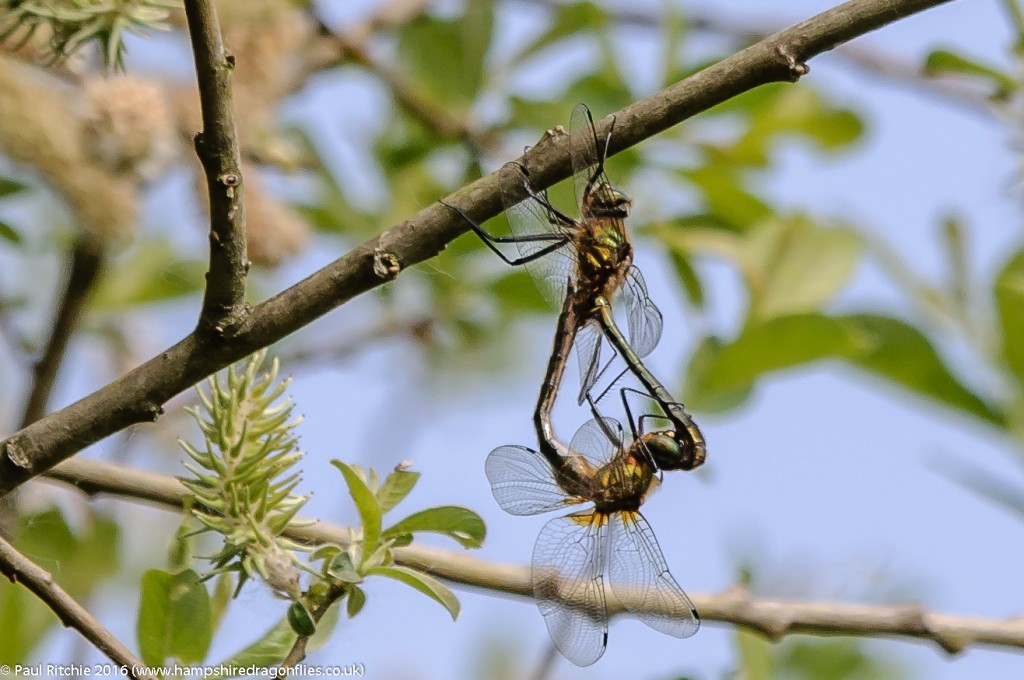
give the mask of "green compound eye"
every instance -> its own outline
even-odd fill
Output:
[[[645,439],[645,445],[656,465],[659,469],[668,470],[678,469],[685,466],[683,448],[677,440],[666,434],[654,433]]]

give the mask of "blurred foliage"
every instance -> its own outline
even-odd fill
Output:
[[[51,58],[54,62],[68,58],[86,46],[92,44],[97,45],[107,68],[124,70],[124,37],[125,30],[142,36],[153,30],[168,30],[167,20],[171,10],[180,7],[180,2],[168,0],[51,0],[47,1],[29,0],[4,0],[0,5],[0,41],[12,38],[26,43],[37,33],[48,34]]]
[[[13,533],[12,542],[17,549],[51,574],[58,585],[79,601],[87,600],[101,582],[116,573],[120,566],[120,529],[117,522],[89,512],[77,531],[73,530],[60,510],[50,509],[44,511],[22,515]],[[45,632],[61,624],[54,613],[33,594],[20,584],[3,579],[0,583],[0,631],[0,664],[24,663],[44,638]]]
[[[800,147],[824,159],[857,152],[866,125],[854,102],[839,102],[807,81],[760,86],[609,160],[610,177],[637,201],[630,225],[642,248],[663,252],[700,337],[663,343],[658,352],[686,351],[681,374],[668,379],[697,414],[741,409],[760,384],[781,372],[827,362],[848,366],[902,392],[1011,436],[1024,452],[1024,246],[1009,253],[997,272],[968,271],[971,227],[953,216],[936,225],[936,242],[945,249],[948,267],[932,282],[917,275],[913,253],[893,253],[864,226],[779,203],[763,189],[781,152]],[[657,62],[645,70],[661,81],[636,84],[617,18],[595,2],[560,2],[543,11],[543,24],[514,45],[501,40],[503,3],[474,1],[453,12],[427,11],[396,27],[384,43],[385,69],[342,59],[334,74],[341,79],[371,79],[386,95],[369,128],[346,131],[359,163],[344,167],[314,127],[248,118],[261,92],[249,92],[239,107],[240,132],[265,149],[286,138],[299,162],[286,168],[254,167],[251,172],[282,172],[298,182],[281,190],[331,252],[339,253],[412,216],[436,199],[494,169],[566,119],[574,103],[583,101],[600,118],[731,53],[743,40],[720,40],[702,50],[692,49],[699,35],[683,7],[667,3],[651,37],[658,42]],[[431,261],[406,273],[373,296],[374,317],[395,328],[404,317],[418,330],[408,334],[436,375],[492,376],[521,365],[511,327],[525,318],[554,319],[523,271],[506,267],[467,234]],[[124,365],[138,339],[123,318],[174,301],[194,302],[203,286],[206,239],[179,227],[181,205],[112,247],[82,322]],[[0,179],[0,250],[7,288],[0,295],[0,333],[17,352],[40,348],[56,282],[40,275],[40,260],[61,261],[77,216],[54,218],[53,205],[38,197],[41,180],[30,172]],[[483,539],[483,527],[463,508],[436,508],[385,529],[380,519],[409,489],[339,463],[362,523],[358,542],[322,552],[326,573],[351,583],[345,607],[352,616],[366,603],[358,582],[372,572],[404,582],[456,613],[458,601],[426,574],[407,574],[389,563],[389,550],[422,530],[441,532],[469,548]],[[147,660],[200,658],[224,611],[231,582],[220,579],[205,600],[188,569],[192,554],[183,547],[170,568],[143,576],[139,643]],[[96,43],[107,65],[124,64],[123,31],[162,25],[165,2],[73,3],[6,2],[0,28],[17,38],[52,25],[57,56]],[[55,568],[58,582],[82,598],[117,569],[117,525],[92,516],[85,536],[75,535],[56,511],[22,517],[17,546]],[[774,646],[746,633],[737,633],[737,656],[746,678],[899,678],[899,673],[851,641],[794,639]],[[1015,40],[1008,51],[1014,64],[995,65],[948,48],[931,51],[920,68],[927,75],[979,84],[994,110],[1010,120],[1020,112],[1024,17],[1019,0],[1003,0]],[[56,619],[21,588],[0,583],[0,631],[0,662],[24,661]],[[950,468],[965,485],[1020,513],[1024,484],[1006,483],[962,461]],[[907,303],[904,309],[878,308],[847,293],[864,266],[876,264]],[[723,263],[736,273],[742,301],[731,318],[713,314],[709,264]],[[295,637],[291,623],[284,617],[235,659],[280,660]],[[275,52],[249,34],[232,47],[270,71]],[[189,612],[204,611],[201,635],[181,629],[171,593],[184,593]],[[425,107],[415,111],[391,90],[394,74]],[[463,124],[472,134],[445,134],[430,110]],[[571,213],[571,190],[567,182],[551,190],[553,201]],[[376,191],[365,192],[351,183],[352,171],[366,171]],[[950,359],[949,347],[964,344],[974,366]],[[256,271],[253,286],[275,290],[273,273]],[[546,66],[582,54],[554,78]],[[32,222],[10,207],[23,202],[31,207]],[[287,11],[314,11],[312,3],[287,3]],[[486,227],[497,234],[507,230],[501,216]],[[33,331],[11,336],[10,320]],[[185,117],[178,129],[194,130],[196,123]],[[301,93],[305,81],[280,91]]]
[[[817,640],[799,636],[793,637],[774,645],[753,633],[739,629],[735,635],[735,644],[740,665],[735,676],[746,680],[897,680],[908,677],[899,666],[867,651],[865,643],[851,639],[835,639]]]

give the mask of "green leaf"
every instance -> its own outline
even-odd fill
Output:
[[[211,630],[216,633],[226,613],[236,587],[234,580],[235,576],[233,572],[220,573],[216,578],[212,596],[211,597]]]
[[[28,189],[28,185],[22,183],[12,179],[0,177],[0,198],[2,198],[24,192]]]
[[[742,629],[736,629],[735,638],[738,655],[742,670],[741,676],[746,680],[770,680],[773,676],[774,664],[772,646],[767,641],[753,633]]]
[[[684,379],[682,393],[686,395],[686,405],[690,410],[709,413],[723,412],[736,408],[745,402],[752,390],[752,384],[748,383],[733,389],[716,385],[714,375],[719,363],[719,355],[727,345],[719,338],[710,336],[703,339],[692,356]]]
[[[329,574],[336,579],[351,583],[358,583],[362,581],[362,576],[356,566],[352,561],[352,558],[348,552],[341,551],[331,561],[328,571]]]
[[[131,306],[175,299],[202,290],[206,266],[202,261],[184,259],[169,241],[149,239],[142,242],[109,265],[98,282],[91,298],[91,304],[98,309],[118,311]]]
[[[876,658],[866,652],[861,640],[818,640],[794,639],[776,649],[776,661],[779,677],[796,678],[827,678],[831,680],[897,680],[904,675],[899,668],[884,660]]]
[[[295,601],[288,607],[287,619],[291,627],[299,636],[308,637],[312,635],[316,632],[316,624],[311,614],[301,602]]]
[[[21,236],[12,226],[0,220],[0,240],[4,240],[16,245],[20,245],[23,241]]]
[[[413,21],[404,23],[398,32],[398,56],[403,68],[409,75],[408,82],[413,83],[436,104],[455,110],[456,115],[464,115],[483,86],[487,53],[490,45],[493,22],[493,1],[486,0],[467,4],[467,10],[460,18],[445,19],[423,14]]]
[[[943,238],[949,278],[947,286],[950,296],[961,309],[966,309],[969,301],[970,279],[963,226],[958,218],[949,215],[942,223]]]
[[[280,665],[290,651],[298,636],[292,628],[287,618],[283,618],[257,640],[231,657],[222,661],[218,664],[211,664],[210,668],[241,668],[251,666],[262,668]],[[212,677],[221,677],[215,673]]]
[[[158,570],[148,570],[142,577],[137,630],[138,643],[142,659],[149,665],[162,665],[173,659],[185,663],[199,663],[205,658],[212,637],[211,610],[209,595],[198,574],[191,569],[175,574]]]
[[[773,318],[746,328],[733,343],[704,348],[704,356],[692,363],[686,385],[687,402],[696,410],[722,410],[736,406],[746,398],[757,379],[764,374],[831,357],[849,356],[856,353],[856,339],[839,320],[819,314],[805,314]]]
[[[834,317],[817,314],[800,314],[774,318],[750,324],[731,344],[704,345],[692,363],[686,383],[687,402],[696,410],[719,410],[732,407],[741,402],[762,375],[826,359],[840,359],[887,379],[902,388],[939,403],[997,424],[1002,423],[1002,417],[955,377],[927,338],[917,329],[897,319],[867,314]]]
[[[341,471],[360,516],[363,528],[363,562],[374,551],[381,536],[382,518],[381,510],[377,500],[366,484],[350,466],[338,460],[334,460],[330,462]]]
[[[486,535],[486,527],[481,517],[471,510],[457,506],[442,506],[425,510],[409,516],[384,531],[382,538],[396,538],[404,534],[410,534],[418,532],[435,532],[448,536],[467,548],[477,548],[481,546]]]
[[[927,398],[1001,426],[1005,419],[983,400],[966,387],[955,377],[929,340],[920,330],[898,319],[868,314],[859,314],[840,318],[850,331],[859,337],[858,352],[851,358],[856,365],[882,376],[902,387]]]
[[[948,50],[934,50],[926,57],[924,65],[925,74],[934,76],[949,75],[956,75],[977,77],[989,82],[993,89],[992,97],[1001,100],[1006,98],[1017,89],[1017,83],[1013,76],[995,68]]]
[[[120,531],[117,523],[90,512],[85,515],[81,531],[73,532],[58,509],[49,509],[22,516],[11,541],[19,551],[31,557],[35,563],[48,571],[62,588],[77,599],[87,599],[99,583],[116,573],[120,563]],[[0,632],[0,663],[22,663],[44,639],[45,632],[59,622],[54,613],[25,588],[10,583],[0,587]]]
[[[403,470],[395,470],[388,474],[376,495],[381,513],[385,514],[391,510],[409,494],[421,476],[419,472]]]
[[[763,200],[745,189],[736,169],[722,161],[691,169],[686,169],[679,171],[680,176],[690,181],[701,193],[706,210],[718,221],[729,225],[737,231],[744,231],[752,224],[762,221],[772,215],[772,208]]]
[[[439,581],[428,575],[411,568],[399,566],[380,566],[369,570],[369,574],[384,576],[406,584],[427,595],[446,608],[454,620],[457,619],[460,609],[459,601],[449,588]]]
[[[349,591],[346,606],[346,612],[349,619],[353,618],[364,608],[366,601],[365,592],[356,586],[352,586]]]
[[[1003,357],[1021,386],[1024,386],[1024,248],[1012,256],[997,276],[994,287],[994,295],[1001,336]]]
[[[695,307],[702,310],[705,301],[703,287],[690,258],[684,253],[677,250],[671,250],[670,255],[674,270],[679,281],[682,285],[688,300]]]
[[[802,215],[764,221],[751,231],[743,247],[746,261],[752,263],[755,270],[747,273],[752,295],[751,315],[762,319],[777,316],[818,310],[849,280],[859,260],[862,249],[860,237],[852,229],[820,227]]]
[[[567,4],[558,4],[553,7],[551,20],[548,24],[547,29],[513,57],[512,64],[519,64],[548,47],[571,36],[599,29],[606,25],[607,19],[606,13],[602,9],[592,2],[575,2]]]
[[[268,630],[257,640],[234,655],[216,664],[207,664],[207,669],[212,671],[218,668],[234,669],[250,667],[267,668],[279,665],[289,653],[297,638],[296,634],[292,629],[287,617],[284,617]],[[308,640],[307,651],[311,651],[321,647],[328,641],[337,621],[337,608],[333,607],[318,622],[315,634]],[[235,677],[212,673],[203,677]]]

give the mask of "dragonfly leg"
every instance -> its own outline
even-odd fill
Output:
[[[594,401],[599,402],[603,400],[607,395],[629,370],[628,366],[620,371],[608,384],[600,393]],[[618,355],[617,350],[612,346],[611,350],[613,354],[597,374],[594,379],[594,385],[599,382],[611,366]],[[583,402],[581,397],[580,402]]]
[[[532,180],[526,167],[521,164],[517,164],[522,175],[524,188],[530,198],[532,198],[542,205],[549,215],[549,221],[560,226],[572,229],[578,228],[577,222],[557,209],[550,201],[546,190],[538,190],[534,188]]]
[[[439,203],[460,214],[487,247],[509,265],[518,266],[540,258],[569,243],[569,238],[563,235],[543,233],[506,237],[496,236],[485,230],[480,226],[461,209],[439,199]],[[517,258],[511,259],[495,245],[499,243],[524,243],[527,242],[550,242],[550,244],[533,253]]]
[[[625,447],[622,426],[617,427],[617,431],[613,431],[608,424],[607,419],[602,416],[597,406],[597,402],[587,392],[586,399],[589,404],[594,419],[607,437],[617,449]]]

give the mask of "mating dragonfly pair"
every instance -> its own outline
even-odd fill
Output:
[[[532,578],[535,596],[555,646],[569,660],[584,667],[598,661],[606,648],[608,615],[603,577],[607,571],[612,592],[625,608],[650,627],[681,639],[695,634],[700,622],[692,603],[673,578],[652,530],[638,509],[665,470],[692,470],[704,462],[705,442],[696,424],[641,361],[658,343],[662,329],[662,316],[648,296],[642,277],[633,263],[633,250],[624,225],[632,201],[612,185],[603,171],[614,121],[604,139],[599,140],[590,110],[580,103],[573,111],[570,123],[570,148],[579,218],[570,217],[552,205],[545,190],[537,190],[523,164],[508,162],[499,173],[502,200],[512,235],[493,236],[455,206],[483,241],[509,265],[525,265],[546,300],[560,311],[552,353],[534,414],[540,452],[521,446],[502,446],[490,453],[485,466],[494,496],[503,509],[515,515],[531,515],[589,502],[594,508],[553,519],[544,526],[534,548]],[[578,403],[588,402],[595,417],[580,428],[567,446],[556,438],[550,417],[572,347],[579,358],[581,383]],[[602,376],[601,347],[605,339],[646,390],[620,389],[630,431],[629,440],[616,420],[599,415],[597,404],[618,378],[594,398],[594,389]],[[638,394],[656,402],[662,413],[632,416],[629,394]],[[611,305],[621,303],[626,315],[628,337],[620,331]],[[498,245],[514,243],[520,256],[509,259]],[[668,421],[668,428],[647,431],[647,423]]]

